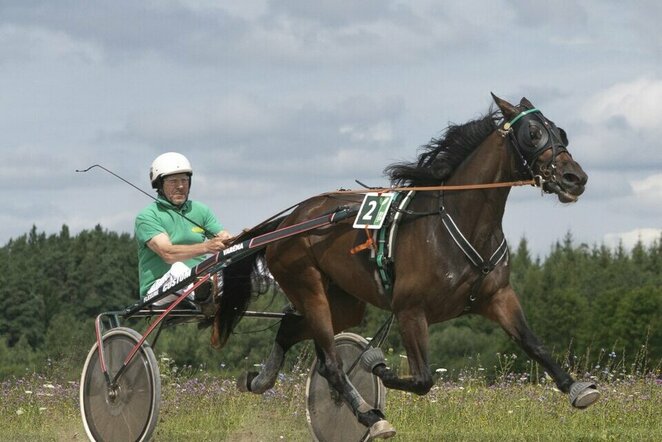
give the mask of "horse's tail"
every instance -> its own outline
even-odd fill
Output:
[[[223,271],[223,290],[218,311],[214,319],[211,340],[211,345],[217,349],[224,347],[229,337],[249,306],[253,294],[258,295],[267,292],[274,283],[273,279],[267,275],[267,268],[264,260],[265,254],[265,248],[253,254],[231,264]],[[273,230],[278,226],[284,217],[279,217],[240,235],[235,242],[240,242]]]

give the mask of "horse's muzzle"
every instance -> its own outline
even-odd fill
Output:
[[[577,163],[565,163],[562,172],[555,174],[554,179],[545,184],[546,190],[557,194],[560,202],[565,203],[575,202],[584,191],[588,178],[586,174]]]

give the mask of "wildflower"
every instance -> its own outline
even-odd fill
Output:
[[[20,415],[24,414],[25,411],[21,408],[20,408],[16,410],[16,414],[20,416]]]
[[[25,394],[30,395],[34,392],[31,392],[33,391],[27,390],[26,389]]]
[[[439,368],[435,370],[438,373],[442,373],[447,372],[447,369],[445,368]]]

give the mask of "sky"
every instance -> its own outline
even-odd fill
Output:
[[[341,188],[358,188],[355,179],[373,186],[389,185],[382,169],[393,162],[414,159],[420,146],[441,135],[449,123],[463,123],[485,114],[492,104],[490,92],[516,104],[524,95],[569,135],[571,153],[589,175],[586,191],[576,204],[566,205],[532,187],[513,188],[506,207],[503,228],[512,248],[525,237],[532,255],[543,257],[570,232],[574,245],[612,246],[659,240],[662,229],[662,64],[661,1],[643,0],[623,6],[623,1],[599,0],[542,2],[505,0],[361,0],[251,0],[233,1],[199,0],[61,0],[0,1],[0,199],[6,208],[0,212],[0,246],[32,229],[57,235],[65,224],[73,234],[99,225],[110,231],[132,233],[135,214],[151,201],[149,197],[98,168],[86,173],[74,172],[98,163],[151,194],[148,172],[153,159],[163,152],[176,151],[187,156],[195,169],[190,197],[207,203],[231,233],[250,227],[309,197]]]

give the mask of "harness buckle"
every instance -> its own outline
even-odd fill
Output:
[[[542,186],[545,184],[546,180],[543,177],[542,175],[535,175],[533,176],[534,186],[536,187],[540,187],[542,190]]]
[[[498,128],[497,131],[501,137],[505,139],[512,131],[512,127],[508,124],[510,123],[505,123],[507,124],[504,124],[503,128]]]

